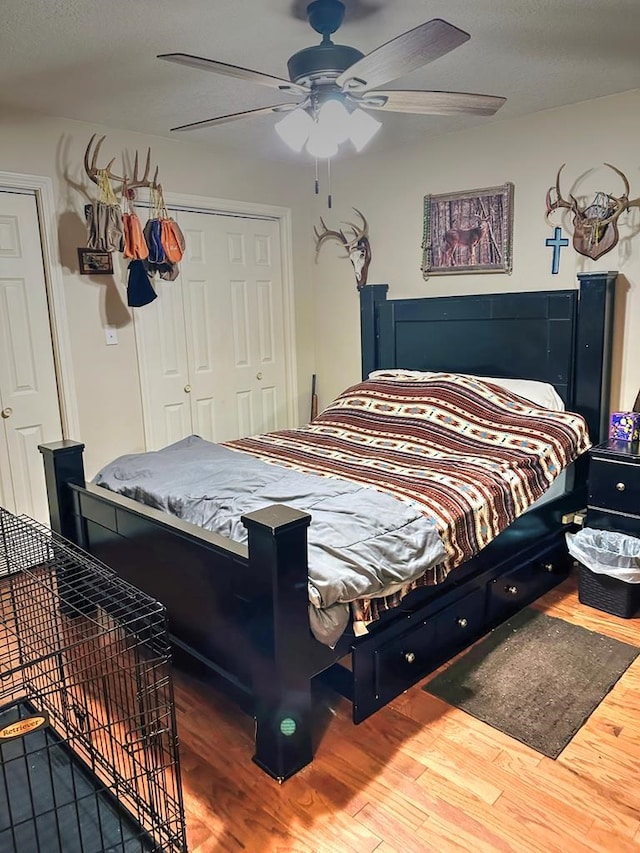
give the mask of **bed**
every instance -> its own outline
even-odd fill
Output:
[[[489,544],[437,585],[416,588],[359,635],[349,627],[332,647],[316,640],[310,631],[307,560],[308,513],[279,503],[244,515],[248,539],[246,546],[85,481],[80,442],[65,441],[42,446],[52,528],[95,555],[128,581],[167,604],[173,644],[217,672],[256,720],[254,762],[281,782],[309,763],[313,758],[312,681],[320,678],[352,701],[354,722],[359,723],[491,628],[565,578],[570,568],[563,538],[575,512],[586,506],[586,456],[576,460],[564,491],[521,515]],[[366,286],[361,292],[362,377],[376,370],[399,369],[539,380],[553,385],[568,409],[584,416],[593,443],[605,439],[608,419],[615,273],[580,274],[577,289],[478,296],[388,300],[386,284]]]

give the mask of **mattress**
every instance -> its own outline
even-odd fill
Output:
[[[316,638],[333,646],[349,622],[349,607],[355,621],[370,622],[417,586],[440,583],[450,571],[472,557],[546,493],[563,469],[589,445],[584,421],[579,415],[543,409],[500,387],[466,376],[433,373],[426,379],[392,373],[350,387],[309,425],[215,445],[194,435],[160,451],[122,457],[104,468],[93,482],[235,540],[247,541],[241,515],[274,503],[283,503],[312,514],[308,535],[310,623]]]

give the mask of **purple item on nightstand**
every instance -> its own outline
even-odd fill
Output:
[[[636,441],[640,440],[640,412],[615,412],[611,414],[609,438],[615,440]]]

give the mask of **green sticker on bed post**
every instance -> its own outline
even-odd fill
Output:
[[[280,730],[283,735],[288,737],[294,735],[297,727],[295,721],[291,718],[288,717],[281,720],[280,725]]]

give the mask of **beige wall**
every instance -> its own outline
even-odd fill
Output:
[[[308,417],[310,374],[316,370],[321,406],[359,377],[359,302],[350,263],[340,258],[337,244],[325,244],[314,266],[310,226],[323,214],[330,226],[352,217],[352,204],[362,210],[369,220],[373,255],[368,282],[389,282],[391,298],[573,287],[578,271],[619,270],[614,369],[614,407],[631,407],[640,383],[640,209],[623,216],[619,246],[595,263],[564,248],[558,276],[551,275],[551,251],[543,243],[553,230],[544,219],[544,197],[560,163],[567,161],[564,188],[590,199],[596,190],[622,191],[618,177],[599,164],[610,161],[629,176],[632,197],[640,197],[640,90],[424,141],[424,145],[399,151],[393,156],[362,156],[333,164],[334,209],[330,212],[314,198],[308,162],[297,166],[241,160],[192,143],[144,136],[63,119],[3,114],[0,138],[0,168],[4,171],[49,176],[53,182],[59,229],[56,256],[63,272],[81,434],[76,436],[87,443],[87,472],[91,476],[100,465],[119,454],[143,449],[142,415],[133,328],[126,302],[126,271],[122,265],[112,280],[78,276],[76,248],[86,242],[82,213],[87,183],[81,166],[84,148],[92,132],[108,133],[105,149],[112,156],[151,146],[166,192],[279,205],[292,209],[299,421]],[[515,184],[514,274],[433,276],[425,283],[420,272],[423,195],[497,185],[507,181]],[[120,344],[107,348],[104,337],[104,325],[117,326]]]
[[[87,475],[92,476],[100,465],[122,453],[144,449],[141,401],[131,311],[126,304],[126,264],[117,256],[115,277],[78,276],[77,247],[87,244],[83,213],[87,190],[95,195],[95,187],[87,180],[82,167],[83,151],[92,133],[107,133],[102,159],[117,156],[113,169],[121,174],[122,155],[130,156],[137,148],[143,155],[150,144],[153,162],[158,164],[165,192],[278,205],[292,210],[299,398],[297,402],[301,420],[308,415],[310,379],[314,361],[312,324],[309,240],[310,226],[308,199],[313,190],[312,174],[308,167],[293,167],[240,160],[191,143],[144,136],[63,119],[20,115],[2,116],[0,139],[0,170],[51,177],[58,214],[58,242],[53,251],[62,268],[81,435],[71,437],[85,441]],[[104,329],[107,324],[118,328],[119,345],[106,347]]]
[[[623,215],[620,221],[620,243],[596,262],[577,254],[571,247],[562,250],[559,275],[551,275],[551,251],[544,242],[554,232],[545,219],[545,195],[563,161],[567,163],[563,176],[563,190],[591,200],[596,190],[607,190],[617,196],[623,192],[621,179],[601,164],[611,162],[628,175],[632,199],[640,196],[640,90],[493,124],[424,141],[424,145],[397,152],[396,158],[365,156],[334,166],[335,205],[327,224],[353,218],[352,205],[362,210],[369,222],[373,256],[368,283],[389,283],[389,297],[432,296],[537,289],[571,288],[577,284],[577,272],[618,270],[613,406],[631,408],[640,384],[640,208]],[[420,274],[423,195],[499,185],[509,181],[515,184],[513,275],[500,274],[432,276],[425,282]],[[349,262],[338,258],[338,244],[329,242],[323,246],[314,270],[314,309],[317,319],[317,371],[322,406],[349,383],[360,379],[358,299]],[[552,218],[553,224],[564,224],[565,234],[570,223],[557,213]],[[326,213],[318,204],[314,217]]]

